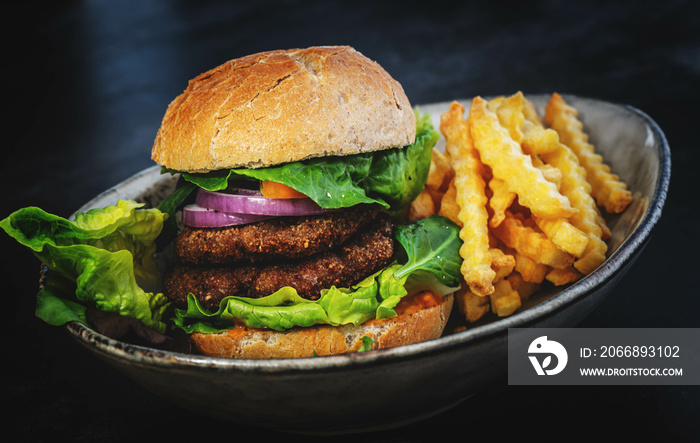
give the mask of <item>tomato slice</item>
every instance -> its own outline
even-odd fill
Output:
[[[289,198],[303,198],[308,197],[300,192],[286,185],[277,182],[267,181],[261,181],[260,186],[260,190],[263,196],[267,198],[280,198],[284,199]]]

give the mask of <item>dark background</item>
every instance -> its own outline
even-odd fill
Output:
[[[693,1],[580,2],[564,1],[419,2],[314,2],[123,1],[93,0],[77,2],[20,2],[3,6],[3,155],[0,167],[0,219],[19,207],[34,205],[65,217],[105,189],[152,165],[149,151],[167,105],[194,76],[228,60],[259,51],[325,44],[349,44],[381,64],[401,83],[413,104],[513,93],[570,93],[633,105],[650,115],[664,130],[671,147],[673,169],[671,187],[663,217],[642,256],[615,290],[581,326],[592,327],[700,327],[700,294],[696,281],[699,215],[697,204],[700,100],[700,7]],[[71,340],[63,329],[48,326],[33,316],[39,262],[2,233],[0,237],[2,283],[5,308],[12,313],[3,366],[3,402],[10,410],[2,415],[2,434],[12,441],[126,441],[147,438],[211,441],[223,434],[230,438],[286,438],[277,433],[207,420],[156,398],[94,358]],[[409,441],[526,438],[540,439],[586,437],[607,439],[614,436],[700,440],[700,386],[525,387],[509,386],[504,378],[450,411],[398,430],[354,437],[366,441]]]

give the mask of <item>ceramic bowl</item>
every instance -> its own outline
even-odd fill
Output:
[[[566,100],[578,108],[593,144],[634,193],[635,199],[625,212],[607,220],[612,231],[607,261],[592,273],[574,284],[538,293],[513,315],[499,319],[493,316],[467,327],[465,331],[454,333],[453,325],[449,325],[444,336],[436,340],[397,348],[328,357],[276,360],[240,360],[206,357],[153,349],[113,340],[77,323],[67,324],[67,330],[76,341],[151,392],[176,404],[219,419],[285,431],[329,434],[343,432],[384,429],[431,416],[462,402],[486,383],[505,373],[507,366],[507,331],[513,327],[571,327],[590,313],[621,279],[641,252],[661,214],[670,180],[670,150],[662,131],[650,117],[635,108],[587,98],[565,95]],[[175,185],[170,175],[161,175],[157,165],[138,174],[103,193],[79,210],[106,206],[121,198],[159,199]],[[450,103],[420,105],[422,111],[430,113],[437,129],[441,114]],[[542,110],[547,96],[528,96]]]

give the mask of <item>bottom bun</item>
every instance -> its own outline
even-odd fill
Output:
[[[372,320],[358,326],[344,325],[336,327],[326,325],[304,328],[296,328],[282,332],[271,330],[253,329],[242,326],[214,334],[194,333],[190,337],[194,350],[202,355],[231,358],[262,359],[295,358],[334,355],[358,351],[363,344],[362,338],[366,336],[373,338],[372,349],[380,349],[432,340],[441,336],[451,312],[454,298],[452,294],[444,297],[435,297],[429,294],[433,302],[428,305],[416,300],[411,300],[396,307],[398,316],[381,320]]]

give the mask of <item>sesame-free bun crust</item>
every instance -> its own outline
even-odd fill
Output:
[[[187,89],[168,106],[152,150],[152,159],[158,164],[178,171],[197,172],[243,167],[255,168],[329,155],[347,155],[403,146],[413,143],[415,136],[415,115],[401,86],[380,65],[348,46],[330,46],[263,52],[232,60],[198,76],[190,81]]]
[[[369,335],[373,340],[372,349],[380,349],[422,342],[435,339],[441,336],[451,312],[454,298],[450,293],[441,304],[410,313],[405,313],[392,318],[369,322],[361,325],[321,326],[293,329],[282,332],[267,330],[253,330],[243,331],[235,329],[213,334],[195,333],[189,336],[196,352],[204,355],[229,358],[264,359],[295,358],[334,355],[358,351],[363,344],[362,338]]]

